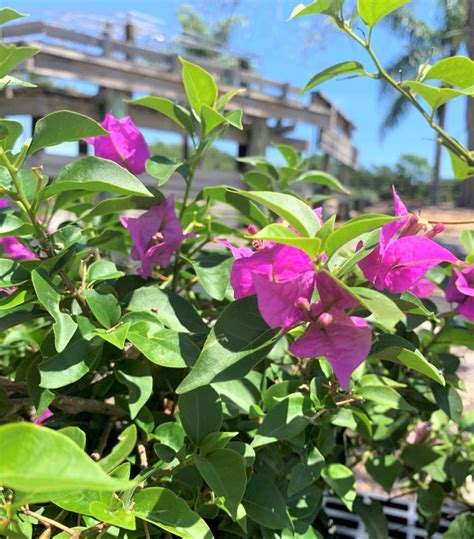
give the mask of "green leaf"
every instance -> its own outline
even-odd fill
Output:
[[[183,166],[183,163],[176,162],[171,160],[166,157],[162,156],[154,156],[146,161],[146,172],[151,176],[158,180],[157,186],[161,186],[168,182],[172,176],[179,168]]]
[[[300,92],[300,94],[304,93],[323,83],[336,77],[354,74],[365,75],[366,73],[362,64],[356,61],[345,61],[326,68],[313,76]],[[344,189],[339,189],[345,192],[348,192]],[[319,183],[318,181],[313,183]]]
[[[403,467],[398,457],[391,455],[384,455],[380,456],[374,456],[367,461],[366,468],[368,472],[376,482],[380,484],[388,494],[390,493],[395,482],[402,473]]]
[[[268,223],[268,220],[264,213],[253,203],[241,195],[232,190],[233,188],[229,186],[221,185],[222,186],[208,187],[204,188],[198,196],[197,199],[209,200],[227,204],[238,210],[245,219],[245,224],[255,224],[261,227],[265,227]]]
[[[217,450],[225,448],[228,444],[234,437],[238,435],[238,432],[213,432],[208,435],[203,441],[200,445],[200,455],[204,456]],[[237,452],[239,455],[241,453]]]
[[[433,110],[435,110],[452,99],[460,96],[464,96],[472,94],[472,90],[471,92],[449,88],[439,88],[435,87],[415,81],[404,81],[404,85],[408,86],[412,90],[419,96],[425,100]]]
[[[127,386],[129,393],[128,405],[131,419],[135,419],[139,412],[146,403],[152,394],[153,388],[153,379],[147,365],[131,359],[128,359],[120,362],[115,370],[115,375],[119,381]]]
[[[94,317],[99,321],[101,325],[108,329],[117,323],[121,315],[121,308],[115,295],[110,292],[111,288],[102,286],[97,288],[84,291],[83,295]]]
[[[54,146],[64,142],[78,141],[90,137],[105,135],[109,134],[103,127],[94,120],[84,115],[69,111],[64,110],[51,113],[40,119],[36,124],[32,141],[28,150],[28,156],[46,147]]]
[[[194,131],[194,127],[193,120],[189,112],[184,108],[176,104],[167,98],[152,96],[132,100],[131,103],[133,104],[146,107],[156,111],[162,114],[179,125],[191,135]]]
[[[378,344],[371,353],[371,357],[375,357],[379,359],[391,361],[403,365],[420,373],[428,377],[441,385],[445,386],[445,380],[442,374],[436,367],[429,363],[419,350],[410,342],[403,338],[395,335],[380,335]]]
[[[275,223],[267,226],[263,229],[259,231],[254,235],[249,237],[252,239],[266,240],[281,244],[295,247],[305,252],[312,258],[321,250],[321,241],[319,237],[311,238],[303,238],[294,232],[286,225]]]
[[[271,409],[258,429],[252,447],[256,447],[270,443],[274,441],[291,439],[301,433],[308,426],[308,421],[305,416],[310,412],[311,404],[307,396],[301,393],[295,393],[290,395],[285,399],[281,401]]]
[[[116,279],[121,277],[125,274],[121,271],[118,271],[114,263],[110,261],[106,260],[100,260],[94,262],[88,267],[87,272],[87,282],[92,283],[98,281]]]
[[[286,161],[289,167],[296,168],[300,162],[301,154],[291,146],[282,144],[277,144],[273,143],[272,145],[277,148]]]
[[[450,525],[447,531],[443,536],[443,539],[467,539],[474,536],[474,515],[467,513],[463,513],[455,518]]]
[[[222,111],[233,98],[239,94],[246,92],[245,88],[235,88],[225,93],[221,96],[218,98],[216,106],[217,110]]]
[[[325,460],[323,456],[317,448],[313,447],[309,452],[303,463],[298,463],[292,468],[288,488],[288,495],[291,496],[303,490],[308,486],[314,483],[319,477],[324,466]]]
[[[233,257],[229,257],[221,254],[213,254],[199,259],[191,261],[194,270],[198,278],[199,283],[209,295],[210,297],[219,301],[224,300],[231,289],[229,282],[230,272],[234,261]]]
[[[324,468],[321,473],[324,480],[328,485],[343,502],[350,511],[352,511],[354,501],[356,497],[354,473],[343,464],[336,463],[334,464],[330,464]]]
[[[240,130],[243,130],[242,118],[243,116],[243,111],[239,109],[235,109],[224,114],[226,121],[232,126]]]
[[[70,438],[80,449],[84,450],[86,445],[86,435],[84,431],[78,427],[72,426],[68,426],[70,427],[65,427],[61,428],[58,432]]]
[[[50,499],[49,493],[70,490],[123,490],[131,487],[133,483],[121,480],[116,480],[108,476],[105,471],[72,441],[69,437],[45,427],[39,426],[29,423],[17,423],[0,426],[0,452],[2,456],[0,460],[0,485],[10,488],[17,489],[26,493],[43,493],[48,494],[43,501]]]
[[[417,506],[418,512],[428,519],[436,518],[439,514],[444,500],[445,495],[443,489],[439,484],[433,482],[425,489],[418,487],[417,490]]]
[[[384,513],[382,504],[376,500],[370,499],[365,503],[362,497],[358,496],[355,501],[353,509],[361,518],[364,524],[368,534],[368,539],[390,539],[387,520]]]
[[[236,452],[231,449],[220,449],[208,454],[204,458],[199,456],[195,457],[195,462],[198,469],[203,478],[218,497],[225,497],[225,505],[234,521],[237,519],[237,511],[246,489],[247,479],[244,461],[242,457]]]
[[[111,330],[106,330],[101,328],[97,328],[94,334],[99,337],[103,340],[110,343],[118,349],[123,350],[125,345],[125,342],[127,338],[129,329],[131,324],[129,323],[124,323],[116,327]]]
[[[2,25],[14,20],[28,16],[19,12],[14,9],[6,7],[7,8],[1,8],[0,11],[0,25]]]
[[[100,357],[102,352],[103,342],[100,338],[95,338],[89,341],[83,338],[79,338],[67,346],[64,350],[46,359],[39,365],[39,369],[41,376],[41,387],[51,389],[55,389],[66,386],[79,380],[92,369]]]
[[[191,510],[186,502],[177,496],[170,490],[158,487],[154,487],[144,489],[135,494],[133,498],[134,505],[131,512],[137,517],[157,526],[162,529],[185,539],[212,539],[213,535],[204,520],[196,513]]]
[[[465,230],[463,231],[462,231],[459,237],[460,240],[468,255],[474,253],[474,230]]]
[[[122,507],[116,508],[112,508],[101,501],[95,500],[89,505],[89,510],[93,517],[100,521],[108,523],[118,527],[130,530],[135,530],[136,526],[135,515],[132,514],[127,510]]]
[[[65,166],[58,174],[51,186],[46,189],[44,196],[47,197],[66,191],[73,190],[82,190],[96,192],[108,192],[118,194],[133,195],[137,195],[149,197],[153,196],[138,178],[119,165],[109,160],[96,157],[88,156],[75,161]]]
[[[184,429],[189,438],[197,445],[201,442],[211,433],[219,431],[223,418],[221,401],[216,391],[209,386],[196,389],[180,396],[179,401],[180,419]]]
[[[460,180],[464,180],[474,176],[474,166],[470,166],[467,162],[448,149],[448,153],[450,157],[451,161],[452,168],[456,179]],[[470,152],[472,160],[474,158],[474,152]]]
[[[27,46],[18,46],[11,44],[6,45],[0,42],[0,77],[4,77],[17,66],[26,60],[32,57],[38,53],[39,49]],[[6,80],[2,80],[2,82],[8,84],[18,80],[13,77],[5,77]]]
[[[180,61],[182,65],[182,77],[185,90],[189,102],[193,110],[200,117],[202,106],[207,104],[211,109],[215,108],[218,95],[218,90],[214,79],[212,75],[199,66],[187,61],[180,57]]]
[[[414,412],[415,410],[396,390],[388,386],[376,385],[368,386],[359,387],[356,392],[357,396],[389,408]]]
[[[2,129],[6,129],[6,136],[2,137],[0,141],[0,146],[6,150],[11,150],[22,133],[23,131],[23,127],[21,123],[15,121],[4,119],[0,119],[0,126]]]
[[[372,314],[376,323],[378,323],[389,331],[394,331],[397,324],[406,320],[405,314],[401,311],[394,301],[378,291],[362,287],[351,287],[350,290]]]
[[[270,478],[261,473],[255,473],[249,481],[244,497],[243,504],[249,517],[263,527],[273,529],[293,528],[287,509],[287,504],[277,487]]]
[[[369,27],[374,25],[381,19],[397,9],[407,4],[410,0],[358,0],[357,5],[359,14],[362,19]]]
[[[293,10],[290,16],[289,21],[299,17],[317,14],[324,14],[333,15],[335,11],[335,5],[342,3],[335,0],[316,0],[307,5],[303,4],[298,4]]]
[[[307,171],[298,176],[294,181],[290,181],[290,185],[301,183],[310,183],[315,184],[322,185],[343,193],[350,194],[350,191],[344,186],[343,186],[339,180],[330,174],[323,171]]]
[[[225,308],[209,334],[199,358],[189,374],[177,388],[177,393],[184,393],[213,382],[218,382],[241,378],[266,356],[274,343],[273,339],[277,333],[276,329],[271,329],[261,317],[258,310],[255,296],[250,296],[235,301]]]
[[[306,237],[313,237],[319,228],[320,223],[316,215],[310,207],[295,196],[276,192],[266,191],[254,191],[250,192],[244,191],[236,191],[242,196],[252,199],[270,209],[289,223],[300,233]]]
[[[133,324],[129,331],[127,338],[144,356],[155,364],[170,368],[185,368],[194,365],[199,355],[199,349],[189,337],[184,333],[179,333],[173,330],[163,329],[153,330],[143,324]]]
[[[28,270],[19,263],[13,260],[5,258],[0,258],[0,287],[11,288],[11,287],[20,285],[26,282],[30,278],[30,274]]]
[[[11,213],[1,212],[0,215],[0,237],[9,236],[13,235],[18,236],[24,232],[31,233],[32,231],[27,224],[24,223],[20,218],[15,215]]]
[[[439,80],[447,84],[458,87],[462,89],[467,89],[473,86],[474,76],[474,61],[468,57],[464,56],[454,56],[440,60],[435,63],[427,72],[423,79],[424,81],[429,80]]]
[[[328,257],[331,257],[339,248],[363,234],[379,228],[387,223],[395,221],[400,219],[400,217],[393,217],[380,214],[367,214],[358,216],[350,220],[334,231],[329,237],[326,243],[326,250]]]
[[[432,389],[437,406],[446,413],[448,417],[458,424],[462,420],[463,403],[459,394],[454,387],[448,385],[446,386],[433,386]]]
[[[211,132],[216,128],[223,124],[227,124],[227,120],[224,115],[205,104],[203,104],[200,111],[201,119],[202,129],[204,136],[208,135]]]
[[[137,289],[131,294],[127,310],[138,312],[142,311],[154,314],[159,321],[169,328],[179,332],[206,334],[209,330],[197,313],[192,304],[182,297],[173,293],[167,293],[163,291],[157,286],[146,286]]]
[[[60,306],[61,296],[47,274],[41,269],[34,269],[31,274],[32,282],[39,301],[54,319],[55,321],[53,328],[55,339],[55,347],[58,352],[62,352],[66,347],[76,331],[78,326],[69,315],[60,311]]]
[[[135,425],[130,425],[124,429],[118,437],[119,442],[114,447],[110,453],[105,457],[101,459],[98,463],[103,470],[108,473],[115,469],[118,466],[130,455],[134,448],[137,440],[137,430]]]

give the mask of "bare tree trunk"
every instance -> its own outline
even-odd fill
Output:
[[[439,205],[440,176],[441,172],[442,145],[436,139],[435,146],[435,157],[432,175],[431,202],[432,205]],[[445,125],[446,117],[446,103],[437,109],[437,120],[440,127],[444,129]]]
[[[471,178],[462,182],[461,189],[461,193],[458,205],[462,207],[474,208],[474,177]],[[468,36],[467,47],[469,57],[474,58],[474,0],[470,0],[469,12],[467,20]],[[467,110],[467,115],[468,145],[468,149],[474,149],[474,99],[468,97]]]

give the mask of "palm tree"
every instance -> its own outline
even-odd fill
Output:
[[[185,53],[194,56],[210,59],[222,59],[222,55],[227,47],[231,33],[234,27],[245,22],[245,18],[234,14],[233,12],[239,3],[239,0],[234,0],[232,6],[232,14],[214,20],[209,23],[207,19],[197,12],[193,6],[189,5],[181,5],[177,15],[181,25],[181,45]]]
[[[470,34],[467,22],[468,6],[474,0],[438,0],[438,23],[435,27],[431,27],[409,10],[397,10],[388,19],[391,28],[407,40],[407,48],[403,54],[388,66],[388,70],[393,73],[399,73],[402,79],[412,79],[416,77],[420,65],[433,62],[439,59],[456,55],[461,47],[469,38]],[[383,133],[397,125],[410,108],[409,102],[402,95],[398,95],[393,98],[389,111],[383,121],[381,128]],[[431,194],[433,204],[438,204],[442,146],[436,141]],[[447,104],[437,108],[436,115],[438,124],[444,128],[446,120]],[[388,90],[388,84],[382,83],[381,93],[385,94]]]

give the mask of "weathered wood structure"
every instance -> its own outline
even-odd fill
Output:
[[[15,115],[31,115],[33,121],[54,110],[70,109],[100,120],[108,110],[118,115],[129,113],[140,127],[179,133],[178,127],[165,117],[142,107],[126,104],[124,98],[145,94],[165,96],[179,103],[186,100],[180,76],[180,65],[176,54],[137,46],[130,39],[134,32],[128,32],[129,41],[113,39],[107,25],[101,35],[95,36],[44,22],[27,22],[5,26],[2,33],[3,40],[38,47],[40,53],[20,66],[20,70],[35,76],[47,77],[52,81],[52,85],[35,88],[7,88],[0,97],[0,116]],[[249,70],[224,66],[218,62],[199,58],[189,58],[217,76],[222,92],[237,87],[245,87],[245,92],[235,98],[230,106],[242,108],[244,112],[244,130],[229,129],[224,137],[239,144],[239,156],[262,154],[270,143],[287,143],[301,150],[317,151],[305,140],[292,138],[291,134],[297,123],[306,124],[319,130],[320,150],[347,167],[357,167],[357,151],[352,143],[353,123],[325,96],[317,92],[312,93],[306,105],[298,94],[299,88],[264,78]],[[50,159],[50,176],[63,159]],[[75,85],[77,89],[71,90],[64,84],[53,84],[58,80]],[[43,156],[43,161],[46,165],[49,159]]]

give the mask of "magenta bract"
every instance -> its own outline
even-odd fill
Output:
[[[151,276],[153,265],[167,267],[170,263],[173,253],[177,250],[188,235],[184,235],[180,222],[175,212],[174,196],[171,195],[160,204],[151,208],[143,214],[136,218],[124,216],[120,216],[120,222],[128,229],[133,243],[131,253],[132,260],[141,261],[140,275],[144,278]]]
[[[346,314],[345,310],[358,305],[358,301],[326,273],[322,272],[316,275],[316,284],[321,300],[311,305],[310,316],[311,320],[304,334],[290,345],[290,350],[295,356],[303,358],[326,357],[333,369],[335,375],[343,388],[348,389],[350,378],[353,372],[369,354],[372,336],[370,328],[364,319]]]
[[[97,136],[85,140],[94,146],[95,156],[111,160],[124,167],[134,174],[142,174],[145,170],[145,164],[150,155],[147,144],[143,136],[129,116],[119,119],[110,114],[106,114],[105,118],[101,125],[105,129],[111,134],[107,135]]]
[[[359,264],[365,276],[377,289],[382,290],[386,289],[393,293],[401,293],[412,289],[427,272],[431,268],[443,262],[457,263],[457,257],[431,239],[444,229],[443,225],[438,225],[434,227],[421,223],[417,216],[409,216],[406,208],[393,187],[393,192],[395,204],[395,215],[404,217],[398,221],[386,224],[382,227],[379,245],[366,257]],[[423,236],[416,236],[420,232]]]
[[[453,274],[448,283],[446,290],[446,300],[458,304],[457,308],[458,312],[468,320],[474,323],[474,264],[462,270],[453,268]]]

